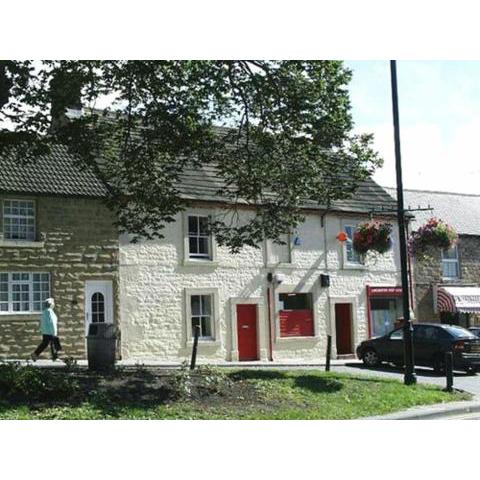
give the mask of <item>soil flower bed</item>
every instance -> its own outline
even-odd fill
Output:
[[[433,386],[417,385],[409,388],[396,380],[358,376],[313,370],[216,369],[203,367],[192,374],[186,369],[172,371],[137,369],[123,370],[101,375],[82,370],[54,372],[60,386],[68,384],[68,395],[38,395],[34,397],[22,394],[23,387],[13,395],[0,397],[0,419],[350,419],[393,412],[415,406],[466,399],[468,395],[460,393],[446,393]],[[28,372],[30,381],[33,375]]]

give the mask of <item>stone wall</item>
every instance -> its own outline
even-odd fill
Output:
[[[480,285],[480,236],[474,236],[460,235],[458,246],[460,273],[459,279],[454,281],[451,280],[447,281],[442,278],[442,266],[441,251],[432,249],[429,253],[429,259],[420,261],[415,260],[414,265],[415,300],[416,300],[415,316],[418,321],[429,321],[440,322],[440,315],[434,311],[434,295],[433,291],[435,285],[450,285],[454,286],[469,285]],[[476,315],[471,315],[471,323],[478,323],[479,320]]]
[[[366,301],[366,285],[379,286],[395,286],[400,284],[398,250],[374,257],[368,257],[364,268],[347,268],[343,261],[343,247],[335,237],[346,223],[365,220],[360,217],[354,218],[327,215],[323,227],[319,213],[310,213],[296,234],[300,244],[292,246],[292,262],[288,264],[271,264],[265,243],[257,248],[245,247],[239,254],[231,255],[226,248],[217,246],[216,262],[185,262],[184,248],[185,224],[183,216],[178,214],[175,222],[167,226],[164,239],[130,244],[128,235],[120,238],[120,280],[122,347],[122,358],[142,360],[151,359],[176,362],[188,359],[191,352],[191,339],[187,337],[186,294],[197,289],[214,289],[218,302],[217,330],[214,341],[201,342],[199,348],[199,361],[225,361],[237,359],[235,305],[239,303],[256,303],[257,308],[260,359],[268,359],[269,333],[267,272],[280,273],[286,277],[273,294],[280,292],[311,292],[314,302],[314,337],[284,338],[279,336],[279,320],[276,303],[271,301],[273,328],[273,355],[275,360],[318,360],[324,358],[327,332],[330,327],[335,341],[335,326],[332,309],[335,302],[351,302],[354,311],[353,338],[355,344],[368,337],[368,327]],[[319,277],[322,272],[331,275],[331,286],[325,289],[320,286]],[[192,213],[206,213],[208,209],[191,209]],[[212,215],[219,210],[211,209]]]
[[[16,199],[23,198],[35,200],[37,237],[35,242],[9,242],[0,237],[0,272],[50,272],[51,294],[56,302],[56,311],[59,321],[59,335],[64,348],[64,355],[79,358],[85,358],[85,280],[112,280],[114,292],[114,319],[118,318],[118,234],[112,223],[112,215],[99,199],[47,197],[42,196],[30,197],[15,195],[0,195],[0,207],[3,199],[10,198]],[[39,314],[0,314],[0,358],[26,358],[39,342]],[[0,233],[3,229],[0,215]]]

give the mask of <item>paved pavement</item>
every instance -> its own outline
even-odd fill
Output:
[[[403,370],[392,366],[384,365],[375,369],[366,368],[363,364],[355,362],[347,362],[343,365],[337,365],[332,368],[332,371],[349,373],[354,374],[360,374],[390,378],[403,379]],[[470,375],[463,372],[454,372],[454,388],[460,389],[472,393],[480,401],[480,374],[474,375]],[[419,383],[434,384],[445,388],[446,382],[445,376],[435,374],[432,369],[426,368],[416,368],[417,382]]]

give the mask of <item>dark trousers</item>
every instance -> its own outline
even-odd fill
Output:
[[[57,351],[61,349],[60,344],[58,337],[51,335],[42,335],[42,342],[38,346],[34,353],[38,356],[50,345],[51,352],[52,358],[57,358]]]

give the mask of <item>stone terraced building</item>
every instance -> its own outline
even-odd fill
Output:
[[[118,317],[118,236],[112,216],[102,202],[105,191],[104,187],[90,171],[78,169],[63,148],[55,148],[49,156],[40,158],[31,163],[22,164],[10,158],[0,158],[0,358],[25,359],[40,341],[39,319],[44,300],[50,296],[55,298],[59,324],[59,334],[66,354],[78,358],[85,358],[85,335],[88,324],[93,321],[114,322]]]
[[[369,219],[372,208],[392,207],[392,198],[371,180],[362,184],[353,198],[337,202],[326,209],[312,203],[304,206],[305,222],[280,244],[267,240],[257,248],[245,247],[236,256],[217,244],[204,230],[209,218],[225,211],[225,199],[217,195],[220,183],[212,167],[186,172],[179,187],[189,207],[165,228],[165,239],[131,243],[128,235],[118,236],[112,215],[102,202],[106,190],[90,171],[78,169],[64,149],[56,148],[51,155],[23,165],[4,157],[0,162],[0,358],[26,358],[40,339],[38,327],[42,301],[51,295],[56,300],[60,334],[65,354],[84,359],[86,355],[85,335],[91,322],[114,322],[118,333],[117,357],[137,361],[181,362],[191,356],[193,329],[200,327],[199,361],[209,362],[266,360],[298,362],[317,361],[325,357],[327,334],[332,334],[334,356],[351,356],[360,340],[389,331],[401,313],[401,297],[398,243],[385,255],[359,257],[352,247],[352,235],[356,225]],[[336,239],[339,232],[347,232],[348,240],[342,244]],[[249,208],[243,207],[240,216],[253,215]],[[394,220],[385,218],[394,224],[394,239],[399,235]]]
[[[454,227],[459,235],[459,240],[456,246],[447,251],[433,250],[429,253],[429,259],[413,262],[413,270],[415,306],[415,316],[418,321],[452,323],[467,327],[480,323],[480,196],[476,195],[422,190],[404,190],[406,205],[426,207],[430,206],[433,210],[415,212],[415,218],[410,227],[413,230],[424,224],[432,217],[440,218]],[[392,189],[386,188],[391,195],[396,195]]]
[[[352,233],[358,223],[368,220],[372,208],[388,207],[391,211],[393,199],[371,180],[362,184],[353,199],[336,202],[327,210],[313,204],[304,206],[305,222],[280,245],[267,240],[258,248],[244,247],[240,253],[232,255],[205,232],[208,218],[224,213],[226,203],[216,194],[222,185],[213,168],[207,166],[201,171],[185,172],[179,187],[190,206],[164,230],[165,238],[132,244],[128,235],[120,237],[120,326],[122,334],[122,358],[176,362],[188,359],[191,353],[194,327],[200,327],[199,360],[212,362],[265,360],[298,362],[324,359],[328,332],[333,336],[333,355],[350,357],[361,340],[391,330],[401,313],[401,296],[398,242],[394,240],[394,248],[385,255],[359,257],[352,248]],[[336,237],[342,230],[350,237],[343,245]],[[246,206],[239,214],[246,217],[253,214]],[[393,219],[394,237],[399,236]]]

